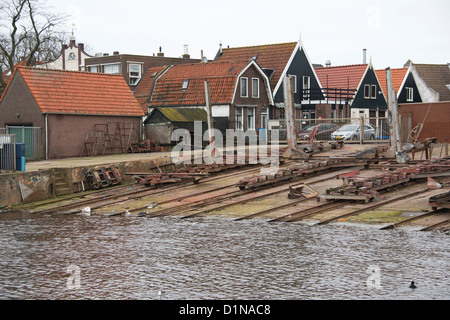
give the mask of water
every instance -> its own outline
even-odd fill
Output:
[[[259,219],[237,222],[224,218],[199,218],[184,220],[174,217],[159,218],[137,217],[124,217],[42,216],[34,215],[17,217],[0,215],[0,299],[247,299],[283,300],[294,299],[450,299],[450,263],[449,236],[441,233],[415,231],[410,229],[381,231],[374,227],[365,225],[335,225],[315,226],[302,224],[272,223]],[[413,279],[418,288],[414,290],[407,287]]]

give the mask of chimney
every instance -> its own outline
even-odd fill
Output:
[[[326,67],[331,67],[331,62],[332,61],[328,60],[326,62]]]
[[[158,57],[164,57],[164,53],[162,51],[162,47],[159,47],[159,52],[157,54]]]
[[[186,45],[188,44],[184,45],[184,51],[183,58],[189,59],[190,57],[190,56],[188,52],[188,45]]]
[[[113,55],[120,55],[119,51],[115,51],[114,50]]]
[[[366,60],[367,49],[363,49],[363,64],[366,64],[367,63]]]

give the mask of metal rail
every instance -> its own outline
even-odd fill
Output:
[[[413,217],[412,217],[396,223],[380,228],[380,230],[387,230],[396,228],[401,225],[430,216],[435,214],[444,212],[448,212],[448,209],[444,208],[439,209],[435,210]]]
[[[352,216],[357,215],[363,212],[372,210],[387,204],[402,200],[409,197],[424,193],[430,191],[427,189],[426,189],[414,192],[398,197],[377,203],[361,209],[355,210],[351,212],[344,214],[340,215],[336,217],[325,220],[318,223],[315,225],[322,225],[330,223],[335,221],[338,220]]]

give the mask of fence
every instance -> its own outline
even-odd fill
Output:
[[[0,171],[16,171],[16,136],[13,134],[0,134]]]
[[[343,140],[349,142],[365,143],[370,141],[375,142],[389,142],[389,129],[388,118],[384,117],[362,117],[360,118],[341,118],[319,119],[295,119],[295,126],[298,142],[308,142],[313,129],[317,126],[317,130],[314,140],[322,141],[339,140]],[[280,140],[286,140],[286,129],[284,120],[277,120],[280,124]]]
[[[42,133],[42,129],[39,127],[13,126],[6,126],[6,128],[0,128],[0,134],[7,134],[12,135],[13,133],[16,137],[16,143],[25,143],[25,158],[28,160],[42,160],[44,152],[43,153]]]

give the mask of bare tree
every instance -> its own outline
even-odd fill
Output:
[[[9,0],[0,0],[0,92],[4,91],[6,84],[3,73],[7,70],[13,71],[15,66],[19,61],[23,60],[26,66],[32,65],[37,61],[47,61],[54,58],[60,53],[62,43],[68,35],[59,29],[64,29],[65,15],[51,13],[42,0]]]

